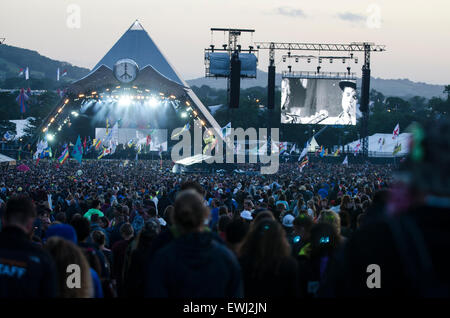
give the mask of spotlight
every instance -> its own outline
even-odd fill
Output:
[[[79,114],[77,112],[73,111],[71,113],[74,117],[78,117]]]
[[[297,62],[299,62],[299,58],[297,56],[295,59],[295,62],[299,63]]]
[[[333,59],[330,59],[330,63],[333,63]]]
[[[358,62],[358,58],[355,58],[355,64],[359,63]]]
[[[286,62],[286,57],[283,57],[282,61],[283,59],[283,62]]]
[[[311,58],[307,58],[307,63],[311,63]]]
[[[187,117],[187,113],[186,112],[182,112],[181,115],[182,118],[186,118]]]
[[[149,101],[148,102],[149,106],[154,107],[158,105],[158,101],[155,97],[151,97]]]
[[[119,106],[130,106],[131,102],[130,97],[127,95],[123,95],[125,96],[121,96],[118,102]]]
[[[46,135],[47,142],[48,141],[53,141],[54,139],[54,135],[53,135],[49,133]]]

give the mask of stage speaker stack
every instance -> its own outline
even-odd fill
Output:
[[[370,83],[370,69],[368,68],[363,67],[362,72],[362,76],[361,97],[360,110],[362,113],[370,111],[369,110],[369,103]]]
[[[229,90],[229,108],[238,108],[239,106],[240,90],[240,82],[241,64],[238,53],[234,53],[232,56],[231,61],[230,81]]]
[[[267,108],[270,109],[274,109],[275,101],[275,66],[271,64],[268,68],[268,83],[267,102]]]

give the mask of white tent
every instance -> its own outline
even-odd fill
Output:
[[[406,155],[409,151],[409,143],[411,135],[410,133],[403,133],[398,136],[394,139],[392,139],[392,134],[377,133],[369,137],[368,146],[369,156],[374,157],[393,157],[394,148],[395,148],[397,144],[401,144],[401,150],[394,156],[402,156]],[[351,152],[360,141],[361,140],[357,140],[345,145],[345,151],[349,147]],[[360,147],[360,151],[362,151],[362,147]]]
[[[14,165],[16,164],[16,160],[2,154],[0,154],[0,164],[3,165]]]
[[[308,152],[315,152],[317,148],[319,148],[320,147],[316,140],[314,136],[313,136],[310,143],[309,147]]]

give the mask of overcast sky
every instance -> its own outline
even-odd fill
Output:
[[[6,44],[31,49],[51,58],[69,62],[75,65],[92,68],[137,18],[180,74],[186,79],[204,76],[203,49],[211,43],[210,27],[224,27],[255,28],[254,41],[344,43],[368,41],[387,45],[387,53],[374,53],[372,60],[372,76],[386,78],[407,78],[416,81],[438,84],[450,84],[450,4],[449,0],[319,0],[311,1],[289,0],[73,0],[2,0],[0,4],[0,37],[6,37]],[[69,28],[67,22],[72,15],[66,11],[71,3],[80,7],[80,28]],[[267,52],[259,52],[259,68],[266,70],[268,57]],[[345,67],[335,62],[332,66],[323,64],[323,70],[345,71]],[[293,64],[293,70],[308,70],[317,65]],[[277,72],[287,68],[287,64],[279,63],[282,53],[277,53]],[[216,45],[221,45],[224,39],[223,33],[214,38]],[[245,46],[250,41],[249,37],[242,40]],[[355,69],[360,73],[361,63]]]

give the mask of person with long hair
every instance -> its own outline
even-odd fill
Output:
[[[289,296],[294,297],[298,295],[298,273],[296,260],[291,255],[290,247],[283,229],[279,222],[266,218],[261,220],[252,227],[246,237],[241,247],[239,254],[239,258],[243,274],[244,284],[244,293],[245,297],[259,296],[270,297],[282,297]]]
[[[49,238],[45,243],[44,248],[52,257],[56,265],[57,281],[57,297],[66,298],[90,298],[94,296],[94,291],[90,268],[88,261],[80,248],[73,243],[60,237],[55,236]],[[68,274],[66,270],[70,264],[77,264],[80,268],[80,288],[69,288],[67,282]]]

